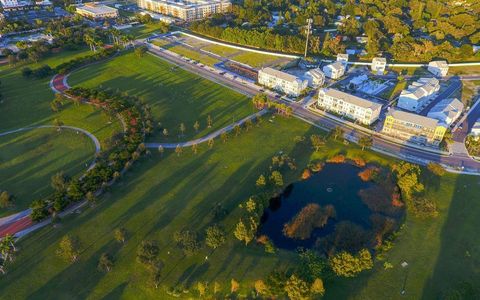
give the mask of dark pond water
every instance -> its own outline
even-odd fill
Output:
[[[344,163],[342,164],[326,164],[321,172],[315,174],[306,180],[299,181],[288,186],[280,197],[271,200],[270,207],[266,209],[262,218],[262,224],[260,230],[260,234],[265,234],[270,238],[276,247],[286,249],[295,249],[299,247],[311,248],[314,245],[317,238],[325,236],[333,232],[337,223],[341,221],[349,221],[361,226],[367,230],[371,228],[371,224],[369,218],[372,212],[362,201],[358,195],[358,191],[373,186],[372,182],[363,182],[357,175],[362,169],[350,164]],[[330,204],[335,207],[336,215],[335,219],[330,218],[325,226],[312,232],[310,239],[304,240],[299,240],[285,237],[283,233],[284,224],[288,222],[309,203],[315,203],[323,207]]]

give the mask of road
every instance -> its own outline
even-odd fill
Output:
[[[451,171],[455,170],[466,173],[478,173],[480,176],[480,163],[467,155],[462,153],[454,153],[451,155],[447,155],[433,149],[418,146],[396,143],[386,139],[382,136],[378,134],[373,134],[373,145],[372,149],[387,155],[423,165],[431,161],[440,163],[450,168]],[[241,93],[251,97],[259,93],[261,88],[252,84],[248,84],[227,78],[214,71],[204,67],[200,67],[185,61],[181,57],[170,54],[167,51],[155,49],[150,46],[149,51],[155,55],[168,61],[186,70],[197,74],[205,78],[235,90]],[[273,100],[284,103],[292,107],[294,116],[318,127],[328,130],[332,129],[337,126],[343,128],[347,137],[353,141],[357,140],[362,136],[372,136],[371,132],[364,132],[358,128],[354,128],[346,122],[340,122],[324,115],[312,112],[300,104],[279,99],[273,98],[274,93],[268,93]],[[475,116],[480,115],[480,104],[475,110],[471,112],[471,121]],[[454,133],[454,139],[458,138],[457,133]],[[137,44],[145,44],[141,41],[137,41]]]

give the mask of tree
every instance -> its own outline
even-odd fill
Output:
[[[168,129],[164,128],[162,133],[163,133],[164,136],[168,136],[169,132],[168,134]]]
[[[198,133],[198,131],[200,127],[200,125],[198,121],[196,121],[193,126],[193,127],[196,133],[197,131]]]
[[[8,234],[0,241],[0,250],[1,258],[3,259],[2,266],[7,262],[12,262],[14,259],[14,253],[16,252],[15,241],[12,235]]]
[[[110,256],[106,253],[103,253],[100,257],[97,267],[98,270],[104,272],[110,272],[113,266],[113,261]]]
[[[221,287],[220,282],[219,284],[216,280],[213,285],[213,293],[214,295],[220,292],[221,291]]]
[[[56,118],[55,118],[53,122],[53,124],[56,128],[57,127],[58,130],[62,129],[60,128],[65,124],[62,121]]]
[[[183,230],[179,231],[176,231],[173,237],[174,241],[178,244],[176,245],[181,248],[186,256],[190,256],[194,254],[199,250],[201,245],[200,244],[198,240],[196,232],[188,230]]]
[[[240,286],[239,282],[232,278],[231,281],[231,293],[233,293],[237,292],[240,287]]]
[[[241,129],[240,125],[236,124],[234,127],[235,135],[238,136],[240,134],[241,130]]]
[[[370,136],[361,136],[358,142],[361,147],[363,152],[365,148],[370,148],[373,144],[373,138]]]
[[[135,48],[134,52],[136,56],[140,58],[144,56],[147,51],[147,48],[144,46],[139,47]]]
[[[182,154],[183,150],[181,146],[179,145],[177,145],[175,150],[175,154],[176,153],[178,157]]]
[[[234,234],[237,239],[241,241],[244,241],[246,246],[247,244],[253,240],[255,232],[252,228],[253,227],[247,228],[247,227],[241,219],[237,224],[235,230],[234,229]]]
[[[199,293],[200,298],[201,297],[204,297],[207,291],[207,283],[205,282],[198,282],[196,287]]]
[[[262,187],[266,185],[266,179],[264,175],[262,175],[264,174],[260,175],[256,182],[256,186],[258,187]]]
[[[265,295],[268,289],[268,287],[263,280],[256,280],[254,283],[254,287],[258,297],[258,295]]]
[[[210,139],[209,139],[207,143],[209,148],[212,149],[214,145],[214,139],[212,138]]]
[[[1,208],[5,208],[13,206],[13,203],[14,197],[10,195],[7,191],[4,191],[0,193],[0,206]]]
[[[447,131],[446,131],[443,137],[442,143],[443,145],[447,146],[451,145],[454,141],[453,140],[453,136],[450,130],[449,130]]]
[[[192,150],[194,154],[197,154],[198,152],[198,144],[194,143],[193,145],[192,143]]]
[[[214,249],[218,248],[220,246],[225,243],[226,239],[225,232],[219,226],[215,225],[208,227],[206,231],[206,236],[205,241],[207,246]]]
[[[334,255],[334,256],[330,258],[330,265],[335,274],[342,277],[354,277],[364,270],[372,269],[373,265],[373,261],[370,253],[367,249],[363,249],[355,256],[347,252],[343,251]]]
[[[325,292],[324,284],[321,278],[316,278],[312,284],[310,290],[312,294],[317,294],[315,295],[323,296]]]
[[[340,127],[338,126],[336,126],[333,131],[334,139],[335,141],[337,138],[338,137],[343,137],[345,131]]]
[[[161,144],[158,148],[159,154],[160,152],[161,157],[163,157],[164,151],[165,151],[163,146]]]
[[[125,228],[116,228],[114,232],[114,237],[117,242],[125,243],[126,239],[127,231]]]
[[[433,162],[429,162],[427,165],[427,169],[433,174],[437,176],[441,176],[445,175],[446,171],[440,164]]]
[[[323,137],[319,135],[311,135],[310,139],[311,141],[312,147],[314,148],[315,152],[317,152],[325,145],[325,141]]]
[[[211,128],[213,124],[213,120],[211,116],[209,115],[208,114],[207,121],[207,127],[210,128]]]
[[[85,196],[87,200],[90,204],[95,205],[97,202],[97,198],[93,192],[89,191],[90,192],[87,192]]]
[[[145,265],[149,265],[150,266],[154,265],[157,260],[157,257],[159,253],[159,248],[156,242],[148,240],[143,240],[137,250],[137,261]]]
[[[186,130],[186,127],[184,123],[181,123],[179,128],[182,135],[183,136]]]
[[[228,133],[225,131],[223,131],[220,136],[221,140],[222,138],[223,143],[227,143],[226,142],[228,139]]]
[[[59,172],[57,173],[51,177],[51,186],[54,190],[58,192],[63,193],[66,191],[67,187],[67,178],[63,172]]]
[[[283,178],[282,174],[278,171],[273,171],[270,176],[270,181],[272,181],[274,185],[279,186],[283,186],[284,182],[283,183]]]
[[[75,262],[77,260],[80,253],[79,248],[80,250],[80,244],[78,238],[70,236],[71,235],[66,235],[61,240],[59,245],[59,249],[57,250],[57,254],[66,260],[71,262]]]
[[[310,290],[306,282],[299,278],[294,274],[290,276],[290,277],[285,284],[284,290],[290,299],[302,300],[303,299],[309,299],[309,296]]]

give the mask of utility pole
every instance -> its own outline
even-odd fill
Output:
[[[306,60],[308,49],[309,37],[312,26],[312,22],[313,22],[312,18],[308,18],[310,19],[307,19],[307,33],[305,49],[304,57]]]

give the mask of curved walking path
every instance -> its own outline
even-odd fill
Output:
[[[24,231],[31,227],[33,223],[30,217],[31,210],[30,208],[23,211],[1,218],[0,219],[0,238],[8,234],[18,237],[17,233]],[[96,136],[90,132],[84,129],[72,126],[64,125],[60,126],[48,125],[40,125],[38,126],[25,127],[0,133],[0,137],[20,132],[28,131],[38,129],[48,129],[57,128],[66,129],[74,131],[78,133],[80,132],[89,138],[94,143],[95,147],[95,156],[100,153],[101,149],[100,143]],[[94,167],[96,163],[94,159],[87,169],[87,171]]]
[[[266,108],[256,113],[248,116],[238,121],[218,130],[200,138],[184,142],[174,143],[146,143],[146,148],[159,148],[161,145],[163,148],[170,149],[178,147],[176,146],[185,147],[189,147],[195,144],[200,144],[206,142],[219,136],[224,132],[228,132],[234,129],[238,124],[239,126],[250,120],[252,120],[263,115],[267,113],[268,111]]]

